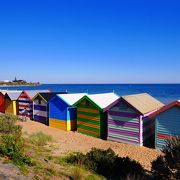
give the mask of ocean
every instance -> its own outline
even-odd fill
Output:
[[[42,84],[44,85],[36,86],[16,86],[0,87],[0,89],[17,90],[27,90],[27,89],[31,90],[38,89],[38,90],[43,89],[49,89],[54,92],[57,92],[66,91],[70,93],[83,93],[85,92],[90,94],[97,93],[101,93],[114,92],[121,96],[123,95],[127,95],[139,93],[148,93],[164,103],[167,104],[175,100],[179,100],[180,98],[180,84]]]

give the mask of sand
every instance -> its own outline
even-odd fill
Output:
[[[161,153],[159,150],[151,149],[149,148],[136,146],[123,143],[119,143],[111,141],[107,141],[92,137],[75,132],[68,132],[58,129],[47,126],[40,123],[28,120],[27,122],[19,122],[19,123],[23,128],[23,132],[26,132],[30,134],[32,133],[41,131],[52,136],[55,141],[54,145],[55,145],[54,155],[59,155],[64,154],[70,152],[75,152],[79,151],[82,152],[86,152],[92,148],[93,147],[104,149],[110,148],[114,150],[118,155],[122,157],[129,156],[130,158],[135,160],[139,162],[145,169],[150,170],[151,168],[151,162],[157,158]]]

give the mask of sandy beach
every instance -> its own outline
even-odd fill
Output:
[[[141,163],[141,164],[145,169],[150,170],[151,168],[151,162],[157,158],[157,156],[161,154],[162,153],[158,150],[132,145],[110,141],[107,140],[107,141],[92,137],[75,132],[68,132],[58,129],[47,126],[40,123],[28,120],[27,122],[19,122],[19,123],[23,128],[23,132],[26,132],[30,134],[33,133],[41,131],[42,132],[48,134],[52,136],[55,142],[52,144],[55,146],[55,150],[53,151],[54,155],[60,155],[65,154],[69,152],[75,152],[79,151],[82,152],[86,152],[92,148],[93,147],[104,149],[111,148],[120,156],[122,157],[129,156],[130,158],[135,160]]]

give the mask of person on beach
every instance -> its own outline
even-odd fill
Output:
[[[26,108],[24,109],[22,115],[23,113],[23,119],[22,119],[25,123],[26,121],[26,117],[28,113],[27,109]]]

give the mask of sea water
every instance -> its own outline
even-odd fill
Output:
[[[61,92],[66,91],[70,93],[87,93],[91,94],[96,93],[101,93],[114,92],[121,96],[126,95],[141,93],[148,93],[156,98],[166,104],[171,102],[175,100],[179,100],[180,98],[180,84],[42,84],[44,85],[36,86],[16,86],[0,87],[0,89],[17,90],[33,90],[37,89],[39,90],[44,89],[48,89],[54,92]]]

